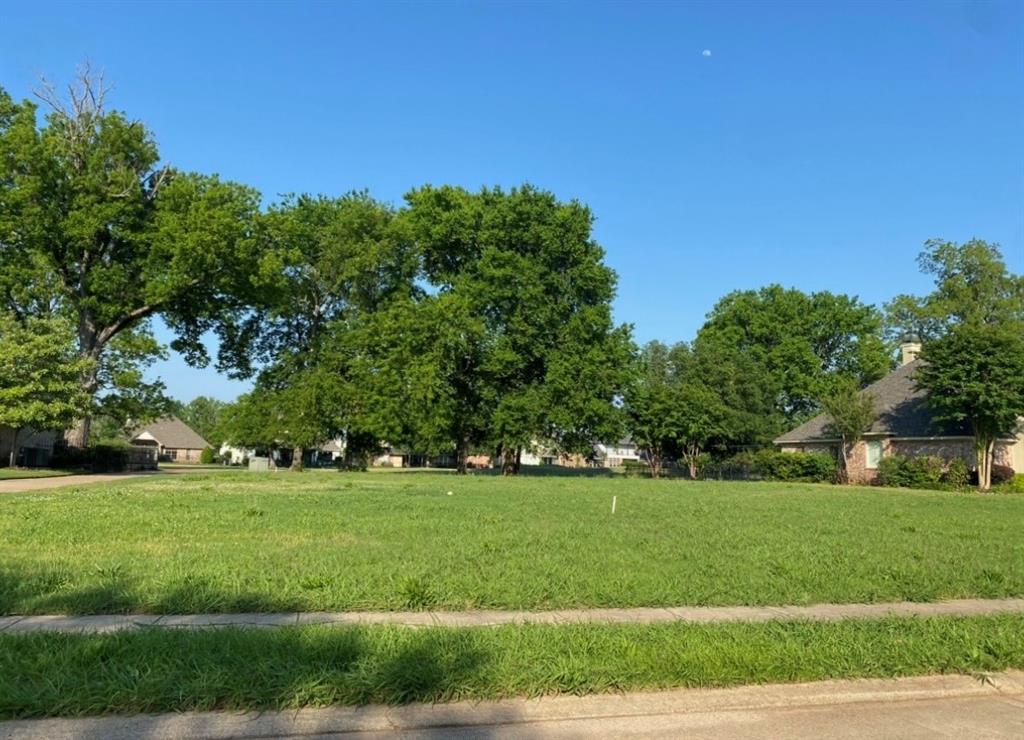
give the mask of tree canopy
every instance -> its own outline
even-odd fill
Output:
[[[484,445],[501,451],[505,473],[516,470],[520,451],[540,439],[564,451],[587,451],[595,440],[613,437],[621,428],[621,417],[613,402],[625,386],[631,345],[629,327],[615,326],[610,315],[616,275],[603,263],[604,252],[591,236],[593,217],[588,208],[575,201],[559,202],[552,193],[527,186],[506,191],[495,188],[472,193],[461,188],[426,186],[409,192],[401,219],[420,256],[422,279],[429,285],[428,296],[416,307],[438,330],[442,341],[429,366],[422,365],[421,393],[444,386],[451,424],[444,432],[461,460],[472,446]],[[435,318],[447,315],[447,325],[439,326]],[[393,356],[408,356],[407,346]],[[414,335],[405,331],[400,344]]]
[[[933,292],[923,297],[908,295],[897,296],[885,306],[888,331],[893,339],[906,332],[915,333],[926,343],[958,325],[1011,325],[1024,326],[1024,276],[1015,275],[1008,270],[998,245],[975,239],[962,244],[939,239],[927,241],[917,260],[921,271],[934,277],[935,287]]]
[[[110,369],[113,342],[120,342],[117,361],[138,363],[160,351],[146,320],[159,314],[177,335],[172,346],[198,365],[209,361],[200,337],[206,330],[222,330],[249,300],[247,270],[252,261],[250,233],[260,198],[254,190],[207,175],[183,172],[161,163],[154,137],[143,124],[104,107],[105,91],[96,79],[84,73],[64,98],[48,88],[41,94],[49,110],[40,124],[35,103],[15,101],[0,89],[0,295],[9,309],[20,315],[43,310],[64,314],[73,323],[79,356],[88,361],[79,385],[89,399],[139,389],[139,377],[129,386],[113,383],[132,379],[123,369]],[[90,411],[69,439],[80,446],[88,442]]]
[[[15,465],[26,431],[61,430],[81,414],[88,400],[80,390],[79,375],[88,369],[85,360],[78,358],[73,346],[70,328],[64,320],[29,317],[22,321],[5,312],[0,312],[0,425],[12,427],[14,434],[9,464]]]
[[[1024,415],[1024,336],[1014,328],[999,325],[966,323],[955,327],[943,336],[925,345],[922,356],[927,361],[916,374],[916,383],[929,391],[928,402],[937,412],[937,419],[969,424],[975,439],[978,456],[979,490],[990,489],[995,442],[1000,439],[1013,438]]]
[[[749,444],[763,444],[786,429],[805,421],[820,410],[819,401],[847,378],[862,387],[884,375],[891,367],[890,353],[882,337],[882,317],[878,310],[853,297],[826,292],[808,293],[773,285],[754,291],[739,291],[729,294],[715,305],[693,344],[698,355],[715,359],[705,365],[709,372],[720,375],[732,398],[725,399],[731,407],[752,412],[761,418],[756,437],[742,440]]]

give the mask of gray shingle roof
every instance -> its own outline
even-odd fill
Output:
[[[933,412],[926,403],[927,392],[916,387],[913,376],[915,371],[922,366],[923,360],[918,359],[900,367],[864,389],[862,393],[874,395],[876,401],[877,419],[866,433],[902,437],[924,437],[965,436],[971,434],[967,426],[940,422],[935,419]],[[778,444],[834,439],[836,435],[828,434],[827,428],[832,418],[827,414],[819,415],[774,440]]]
[[[190,427],[176,417],[170,416],[162,418],[138,428],[130,435],[133,442],[142,432],[147,432],[164,447],[175,449],[203,449],[211,445]]]

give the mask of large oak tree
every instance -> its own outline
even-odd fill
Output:
[[[610,305],[615,291],[615,274],[603,263],[604,252],[591,236],[593,217],[588,208],[575,201],[559,202],[552,193],[526,186],[505,191],[498,188],[470,192],[461,188],[424,186],[409,193],[401,219],[420,256],[427,297],[409,315],[414,324],[434,325],[438,343],[435,351],[423,355],[406,345],[417,338],[416,332],[401,332],[393,358],[421,357],[414,387],[421,402],[407,407],[428,410],[430,397],[439,397],[448,425],[430,430],[430,437],[447,436],[462,469],[468,451],[481,445],[501,452],[503,472],[516,472],[521,451],[538,440],[569,452],[587,452],[595,441],[614,438],[621,432],[621,414],[613,403],[625,386],[631,349],[629,328],[613,324]],[[385,357],[376,374],[398,376],[396,360]],[[422,420],[409,425],[422,431],[426,425]]]
[[[153,136],[141,122],[105,108],[103,83],[85,72],[63,98],[47,87],[41,95],[48,109],[42,122],[32,101],[17,102],[0,89],[0,301],[17,314],[47,304],[73,321],[78,355],[88,362],[80,378],[80,388],[97,405],[104,393],[105,366],[116,343],[121,343],[120,360],[139,362],[159,351],[147,322],[159,314],[176,335],[172,346],[200,366],[209,362],[201,337],[206,330],[222,330],[244,309],[250,284],[246,274],[252,264],[251,224],[258,210],[259,196],[252,189],[208,175],[180,171],[162,162]],[[69,443],[80,446],[88,444],[91,413],[86,413],[68,434]]]

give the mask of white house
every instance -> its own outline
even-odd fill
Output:
[[[627,462],[639,462],[641,458],[639,450],[631,438],[627,437],[620,440],[614,444],[599,443],[594,446],[595,454],[595,459],[598,465],[604,467],[618,467]]]

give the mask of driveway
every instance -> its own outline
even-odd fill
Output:
[[[100,474],[88,474],[50,477],[46,478],[29,478],[0,480],[0,494],[61,488],[116,481],[148,476],[158,475],[158,472],[141,472],[139,473]]]

